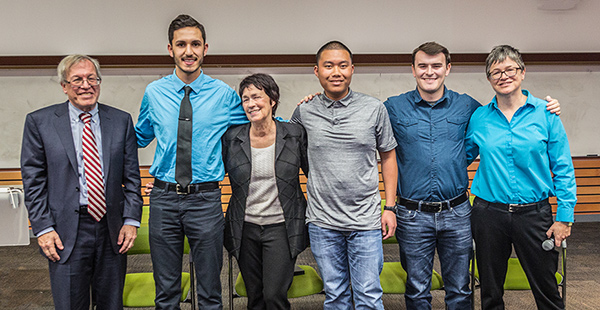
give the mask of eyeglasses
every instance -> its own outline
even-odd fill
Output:
[[[488,73],[488,77],[490,77],[494,80],[497,80],[501,78],[502,76],[502,74],[504,74],[508,77],[513,77],[517,74],[518,70],[522,70],[524,68],[518,67],[514,68],[509,68],[503,71],[498,71],[490,72]]]
[[[93,87],[96,86],[100,85],[101,81],[102,80],[98,77],[90,77],[86,79],[77,77],[70,81],[65,81],[65,83],[69,84],[74,88],[78,88],[83,86],[85,81],[87,81],[89,85]]]

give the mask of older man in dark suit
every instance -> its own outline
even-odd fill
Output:
[[[117,109],[98,103],[101,78],[98,61],[84,55],[71,55],[64,58],[58,66],[58,74],[68,101],[40,109],[27,115],[22,144],[21,167],[26,203],[33,232],[36,236],[44,256],[48,258],[52,291],[56,309],[88,309],[91,299],[98,309],[123,309],[122,298],[126,266],[126,252],[130,249],[137,235],[137,228],[140,224],[142,203],[136,139],[130,114]]]

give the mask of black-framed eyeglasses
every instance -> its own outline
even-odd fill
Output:
[[[522,70],[524,68],[518,67],[514,68],[509,68],[505,70],[501,71],[497,71],[491,72],[488,73],[488,77],[489,77],[494,80],[497,80],[501,78],[502,74],[504,74],[508,77],[513,77],[517,74],[518,70]]]
[[[70,81],[65,81],[65,83],[69,84],[74,88],[78,88],[83,86],[85,82],[86,80],[91,87],[100,85],[101,81],[102,80],[98,77],[89,77],[86,79],[77,77]]]

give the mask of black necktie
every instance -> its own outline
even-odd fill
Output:
[[[192,146],[192,115],[193,115],[191,103],[189,97],[191,91],[191,87],[185,85],[184,89],[185,93],[180,105],[180,111],[178,125],[178,136],[177,141],[176,162],[175,181],[183,187],[187,187],[190,183],[192,179],[191,152]]]

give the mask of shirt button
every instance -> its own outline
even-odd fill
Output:
[[[338,125],[340,123],[339,119],[334,119],[333,122],[334,125]]]

